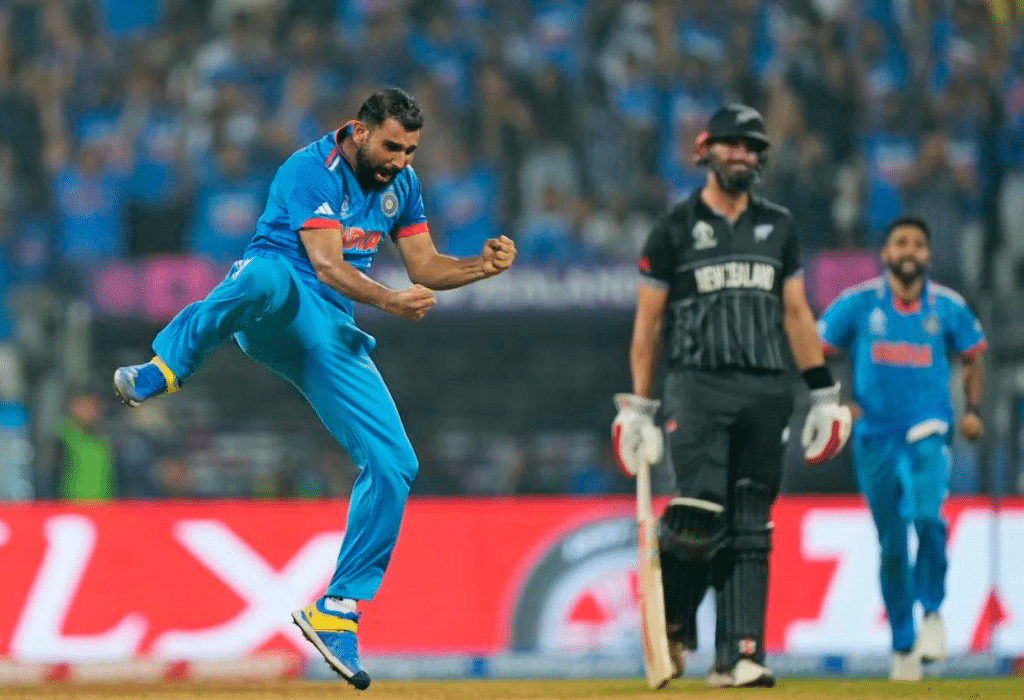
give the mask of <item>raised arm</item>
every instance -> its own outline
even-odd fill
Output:
[[[373,280],[343,260],[342,232],[340,228],[302,228],[299,234],[318,279],[351,300],[372,305],[388,313],[411,319],[421,319],[436,302],[430,290],[418,284],[403,290],[393,290]]]
[[[430,289],[437,290],[452,289],[496,275],[506,270],[511,266],[516,254],[515,244],[505,235],[485,241],[481,255],[468,258],[458,258],[438,253],[427,230],[418,234],[399,238],[397,244],[411,281]]]

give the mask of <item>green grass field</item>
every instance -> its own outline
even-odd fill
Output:
[[[651,700],[657,698],[741,698],[745,700],[874,700],[907,699],[938,700],[969,698],[1019,700],[1024,699],[1024,677],[999,679],[970,679],[927,680],[912,684],[897,684],[879,680],[782,680],[774,689],[711,689],[699,681],[678,681],[661,691],[648,691],[641,681],[629,680],[597,681],[515,681],[381,682],[362,693],[341,682],[312,682],[304,681],[236,684],[171,683],[147,685],[51,685],[17,688],[0,688],[0,700],[125,700],[143,698],[166,700],[335,700],[342,698],[368,700],[561,700],[569,698],[585,698],[589,700]]]

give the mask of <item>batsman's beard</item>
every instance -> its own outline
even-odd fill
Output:
[[[711,169],[720,188],[730,194],[738,194],[748,191],[758,181],[758,170],[757,166],[740,170],[730,173],[728,164],[717,159],[712,156],[711,161]]]

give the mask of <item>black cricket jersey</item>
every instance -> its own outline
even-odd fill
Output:
[[[665,339],[669,369],[719,370],[729,368],[759,372],[783,371],[789,367],[782,321],[782,289],[784,280],[800,271],[799,247],[790,213],[786,209],[752,194],[748,205],[734,224],[712,209],[700,198],[700,189],[659,218],[646,243],[638,266],[646,284],[668,290],[665,324]]]

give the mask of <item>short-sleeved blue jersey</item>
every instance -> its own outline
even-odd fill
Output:
[[[846,348],[849,352],[853,371],[853,398],[865,413],[858,429],[867,434],[902,433],[924,420],[939,419],[949,422],[953,418],[949,395],[949,350],[966,357],[985,349],[986,341],[980,324],[962,297],[951,289],[931,281],[925,282],[919,302],[909,308],[894,296],[884,275],[850,288],[838,297],[819,319],[818,330],[826,349]]]
[[[388,186],[380,190],[363,191],[351,166],[341,153],[340,145],[351,129],[351,122],[291,155],[278,169],[271,184],[266,208],[257,223],[255,235],[246,249],[245,258],[263,251],[274,251],[289,260],[299,272],[301,278],[324,298],[351,315],[354,309],[351,301],[318,280],[298,232],[303,228],[341,228],[343,236],[345,261],[364,272],[369,268],[382,236],[389,235],[395,239],[427,231],[420,183],[412,167],[405,167]]]

